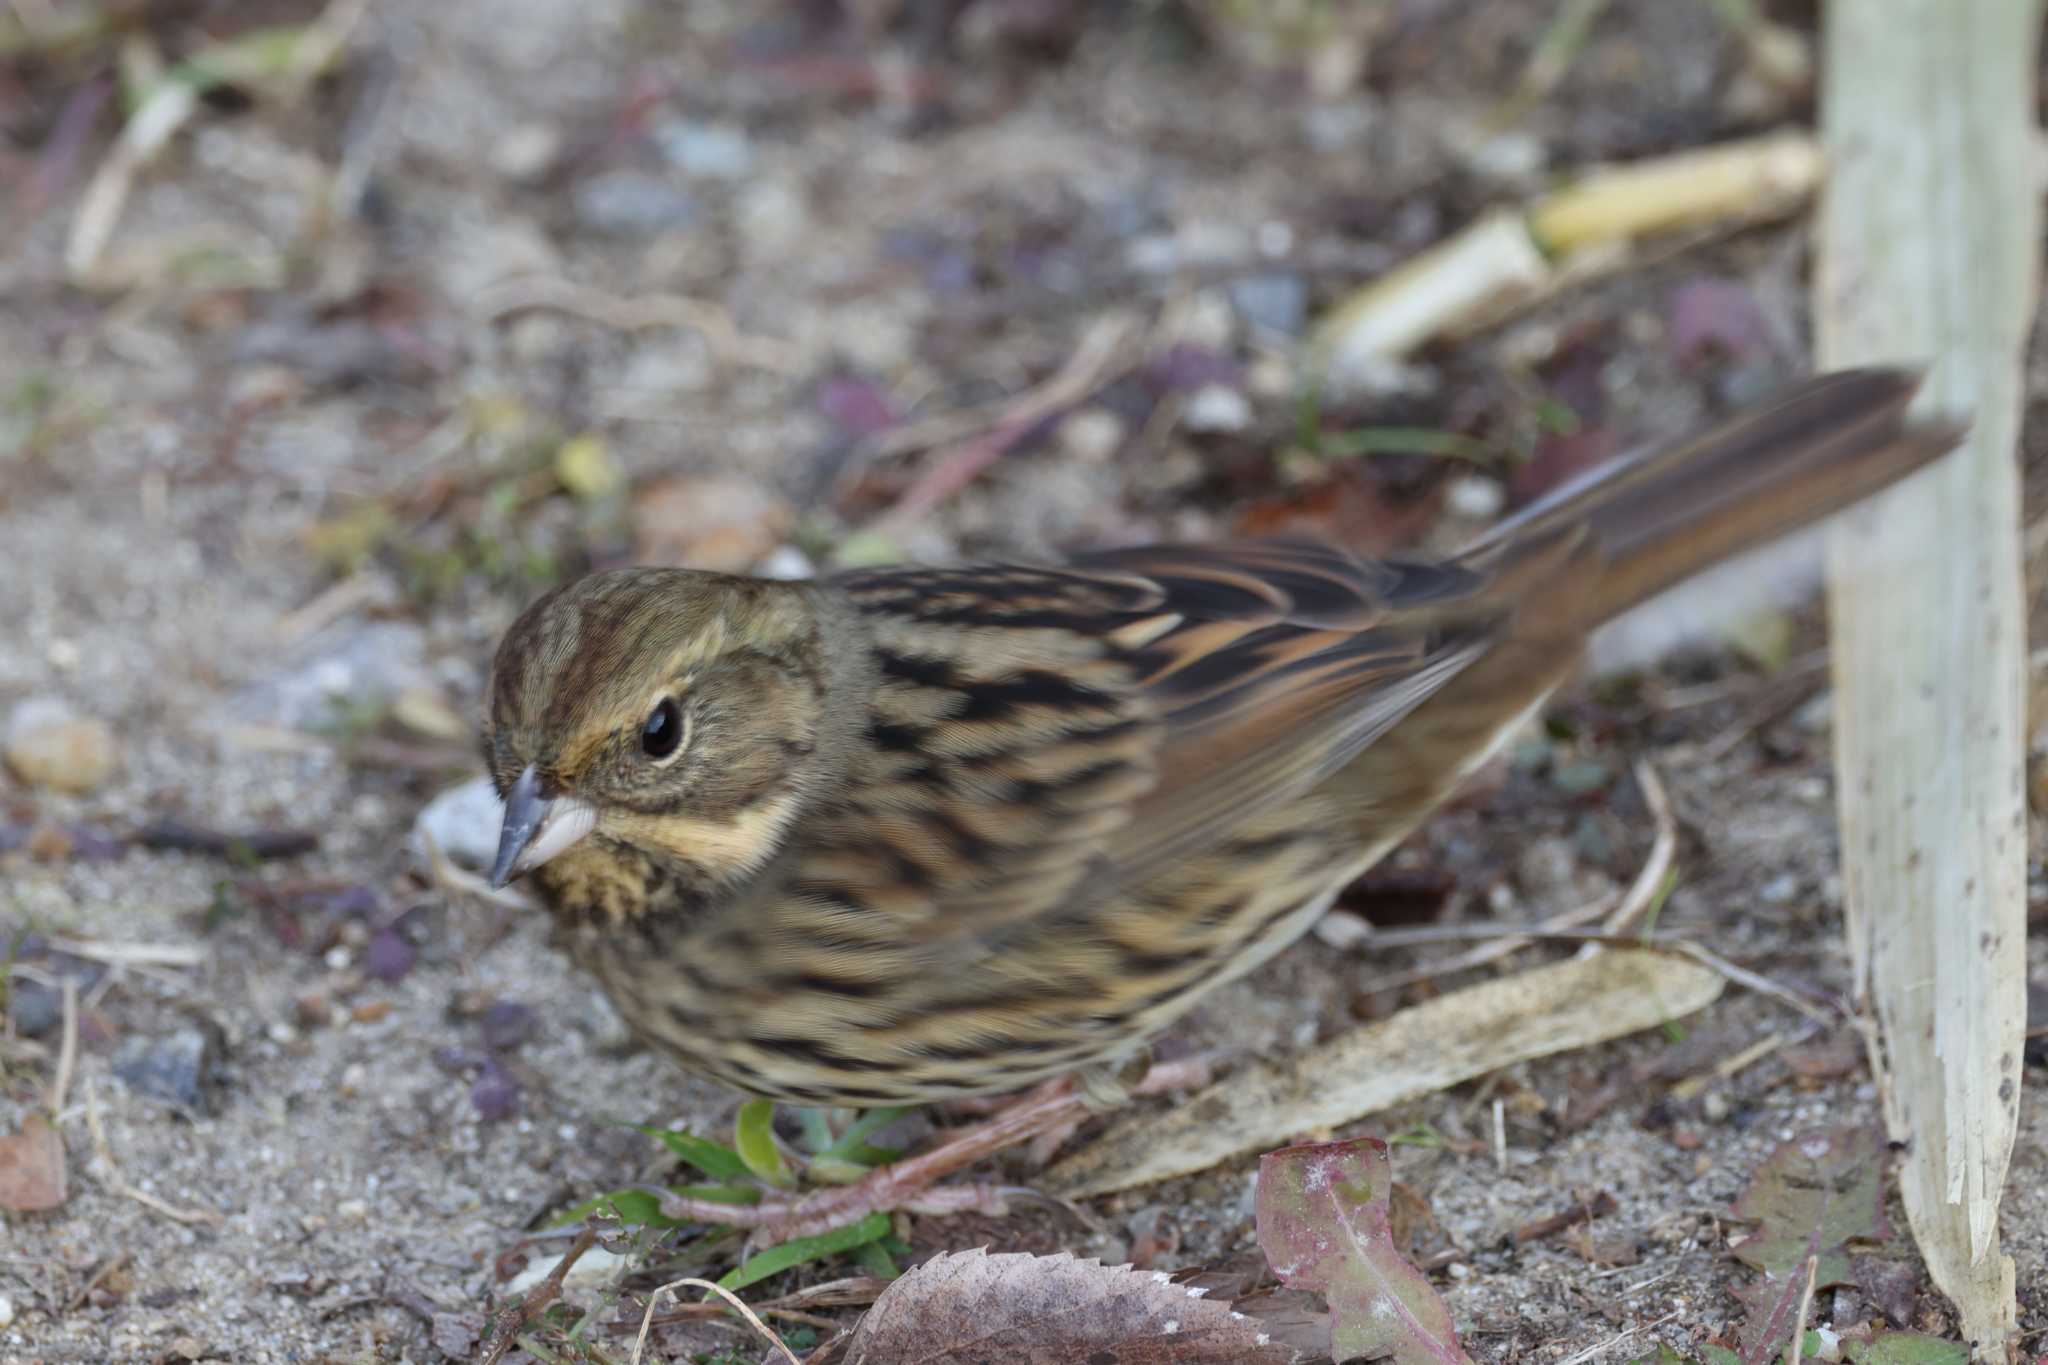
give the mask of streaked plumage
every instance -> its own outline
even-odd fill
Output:
[[[999,1090],[1117,1060],[1217,985],[1251,969],[1299,937],[1336,892],[1418,824],[1568,675],[1594,626],[1683,577],[1875,491],[1947,449],[1955,433],[1903,424],[1911,378],[1869,370],[1818,379],[1701,437],[1617,466],[1530,509],[1445,563],[1373,562],[1326,544],[1255,543],[1128,550],[1081,556],[1065,567],[879,568],[798,585],[673,570],[630,570],[584,578],[539,600],[510,629],[493,667],[485,751],[501,791],[514,794],[499,879],[529,867],[573,957],[597,976],[634,1028],[687,1066],[760,1096],[861,1107]]]

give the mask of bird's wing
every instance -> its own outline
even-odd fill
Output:
[[[869,732],[876,766],[852,785],[860,819],[916,867],[897,867],[935,903],[934,929],[956,926],[954,901],[978,927],[1044,914],[1080,897],[1133,883],[1330,777],[1484,650],[1502,615],[1484,576],[1464,569],[1366,560],[1326,544],[1252,542],[1194,547],[1157,547],[1089,555],[1062,569],[996,568],[881,570],[839,580],[871,627],[880,675]]]

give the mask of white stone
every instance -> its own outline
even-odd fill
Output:
[[[1237,389],[1222,384],[1212,384],[1203,387],[1190,396],[1181,413],[1181,427],[1191,432],[1233,432],[1245,429],[1251,422],[1252,410],[1249,400]]]
[[[482,776],[443,791],[430,800],[416,818],[408,846],[423,863],[429,860],[427,838],[455,864],[475,869],[487,868],[495,857],[503,816],[503,804],[489,778]]]

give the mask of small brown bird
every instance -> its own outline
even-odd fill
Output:
[[[493,883],[531,872],[571,955],[599,979],[635,1031],[688,1067],[761,1097],[863,1108],[1012,1089],[1070,1071],[1101,1079],[1206,993],[1265,962],[1301,935],[1335,896],[1443,802],[1570,674],[1592,629],[1683,578],[1881,490],[1951,447],[1956,431],[1905,423],[1914,376],[1872,369],[1816,378],[1695,438],[1595,470],[1441,562],[1372,561],[1331,545],[1264,542],[1142,548],[1084,555],[1061,567],[869,568],[801,584],[656,568],[597,574],[548,593],[511,626],[491,671],[484,753],[507,808]]]

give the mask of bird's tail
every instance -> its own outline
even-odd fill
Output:
[[[1605,621],[1715,564],[1833,514],[1893,484],[1953,448],[1963,433],[1957,423],[1909,423],[1904,415],[1921,379],[1911,371],[1873,368],[1830,373],[1804,382],[1693,437],[1617,460],[1568,483],[1495,527],[1459,557],[1512,582],[1524,566],[1543,576],[1540,565],[1591,555],[1599,569],[1569,575],[1581,598],[1570,605],[1571,614],[1584,624]]]

